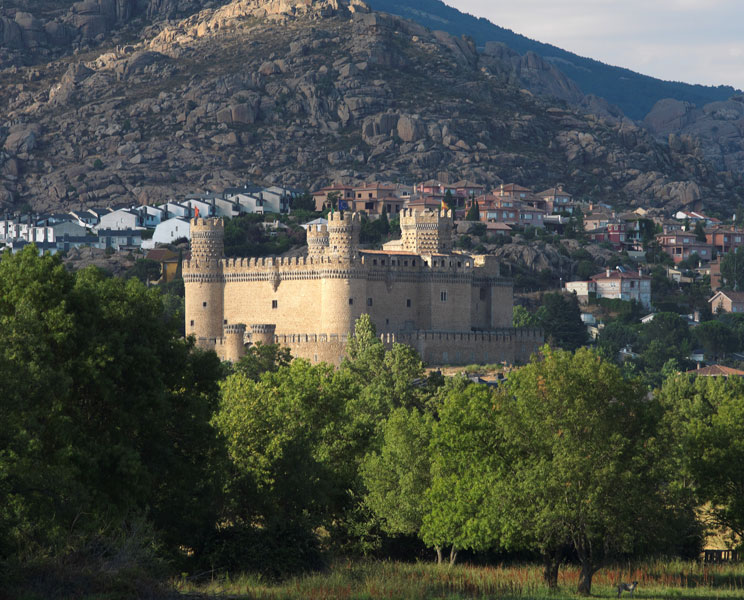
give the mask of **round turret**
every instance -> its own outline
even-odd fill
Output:
[[[224,285],[222,273],[222,261],[224,250],[224,221],[220,219],[193,219],[191,223],[190,260],[184,263],[183,275],[185,288],[185,316],[186,334],[195,336],[200,346],[206,347],[211,344],[199,340],[215,340],[223,337],[224,301]]]
[[[361,223],[359,214],[354,212],[346,212],[330,213],[327,227],[328,235],[328,245],[327,254],[334,256],[338,256],[345,259],[351,259],[355,257],[358,249]]]
[[[219,262],[223,258],[224,252],[224,220],[215,218],[205,219],[198,218],[191,220],[190,235],[190,241],[191,261],[196,261],[203,268],[216,268],[215,262]]]
[[[313,257],[318,257],[323,256],[328,248],[329,242],[329,236],[327,226],[323,224],[318,225],[312,225],[308,227],[307,232],[308,256]]]
[[[246,328],[245,324],[232,324],[224,326],[223,353],[221,359],[232,362],[236,362],[244,355],[245,351],[244,340]]]
[[[270,345],[275,343],[275,336],[276,324],[251,324],[251,344],[261,343],[263,345]]]

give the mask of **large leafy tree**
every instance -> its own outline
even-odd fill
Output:
[[[725,289],[736,290],[744,290],[744,248],[740,247],[727,253],[720,259],[720,269],[723,285]]]
[[[428,508],[425,496],[431,480],[431,456],[429,447],[433,422],[430,414],[413,409],[400,408],[393,411],[383,427],[383,442],[380,450],[371,452],[363,462],[361,471],[366,489],[365,502],[381,522],[382,529],[389,534],[419,535],[424,515]]]
[[[428,508],[423,517],[420,536],[426,544],[435,548],[441,563],[441,547],[450,546],[450,564],[454,563],[459,549],[484,550],[499,544],[504,539],[500,535],[500,495],[497,491],[504,467],[498,447],[502,437],[495,419],[494,398],[490,389],[482,385],[468,385],[465,381],[456,380],[445,386],[438,412],[439,420],[435,423],[429,448],[432,462],[430,487],[425,498]]]
[[[541,356],[512,374],[494,407],[498,425],[496,431],[503,440],[503,448],[497,451],[506,464],[496,459],[492,471],[500,514],[500,533],[507,541],[517,535],[528,545],[540,550],[546,559],[546,575],[550,584],[555,586],[561,549],[566,546],[573,548],[581,563],[578,592],[590,594],[593,574],[609,559],[620,554],[638,550],[666,538],[669,531],[664,528],[675,514],[672,494],[666,483],[668,479],[664,447],[655,433],[659,412],[638,382],[624,379],[618,368],[587,349],[578,349],[575,354],[545,347]]]
[[[68,274],[57,257],[39,256],[31,245],[15,256],[5,253],[0,261],[0,414],[0,558],[5,559],[55,555],[81,545],[90,536],[145,516],[166,548],[175,551],[184,546],[197,550],[214,524],[217,504],[220,447],[209,421],[217,399],[217,382],[222,370],[215,354],[196,351],[191,342],[179,338],[179,324],[165,314],[159,291],[146,289],[139,281],[107,278],[95,268]]]
[[[537,315],[544,330],[546,339],[551,341],[559,347],[568,350],[574,350],[587,342],[588,338],[586,327],[581,320],[581,315],[577,297],[556,293],[545,293],[542,299],[542,306],[537,310]]]
[[[712,504],[712,514],[716,525],[730,529],[740,537],[744,536],[744,379],[737,377],[700,377],[681,375],[667,380],[659,393],[660,400],[666,411],[666,420],[678,443],[676,456],[680,465],[680,479],[690,482],[701,504],[708,502]]]

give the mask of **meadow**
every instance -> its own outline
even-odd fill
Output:
[[[559,590],[551,593],[542,581],[540,565],[484,566],[457,565],[450,567],[432,564],[373,561],[349,561],[335,564],[324,572],[295,577],[275,583],[252,575],[221,576],[206,582],[182,578],[174,581],[175,588],[183,594],[263,600],[462,600],[473,598],[505,599],[575,599],[579,570],[577,566],[562,566],[559,578]],[[600,598],[617,598],[616,584],[620,581],[639,581],[634,598],[709,600],[735,598],[744,598],[744,563],[705,564],[700,562],[672,561],[651,561],[643,563],[619,565],[601,569],[594,577],[592,596]]]

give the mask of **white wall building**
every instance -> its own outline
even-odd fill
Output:
[[[144,219],[135,211],[128,208],[124,208],[102,215],[98,223],[94,228],[96,231],[105,230],[126,230],[144,227]]]
[[[158,243],[163,244],[171,243],[180,238],[185,238],[190,240],[190,221],[179,217],[175,217],[162,222],[156,227],[152,237],[153,245]]]

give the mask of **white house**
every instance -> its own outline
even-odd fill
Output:
[[[190,207],[183,204],[178,203],[174,202],[169,202],[164,205],[161,205],[161,208],[167,211],[167,216],[171,218],[174,217],[181,217],[187,219],[191,218],[192,212]]]
[[[228,197],[228,199],[237,203],[241,208],[241,213],[253,213],[264,214],[264,203],[263,199],[256,195],[241,192]]]
[[[153,244],[164,244],[171,243],[180,238],[185,238],[190,240],[190,222],[186,219],[179,217],[175,217],[162,222],[156,227],[152,237]]]
[[[187,206],[192,209],[192,214],[195,215],[197,209],[201,218],[211,217],[214,216],[214,206],[211,198],[188,198],[182,202],[182,205]]]
[[[132,210],[136,212],[141,218],[143,223],[146,228],[155,228],[165,217],[165,213],[162,207],[145,205],[141,205],[133,208]]]
[[[129,208],[124,208],[102,215],[98,223],[94,228],[96,231],[107,230],[126,230],[144,227],[144,219],[135,211]]]
[[[651,278],[640,273],[631,271],[607,269],[605,272],[595,275],[588,281],[581,281],[567,282],[564,287],[568,291],[576,294],[581,303],[587,303],[591,294],[596,294],[597,298],[619,299],[626,301],[636,300],[646,309],[651,309]]]

